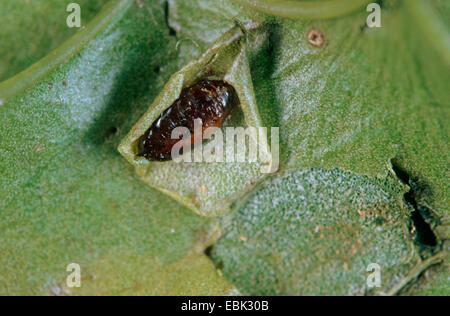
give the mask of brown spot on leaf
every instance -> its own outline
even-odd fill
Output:
[[[311,29],[308,33],[307,38],[308,42],[312,45],[316,47],[322,47],[325,41],[325,38],[323,34],[320,30],[316,29]]]

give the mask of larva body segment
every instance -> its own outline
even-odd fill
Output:
[[[191,145],[196,145],[194,141],[194,120],[202,119],[202,133],[209,127],[218,127],[222,126],[225,120],[229,115],[234,106],[238,103],[238,98],[233,87],[224,81],[216,80],[202,80],[195,84],[182,90],[179,98],[168,108],[159,117],[139,140],[139,151],[138,155],[142,156],[151,161],[166,161],[172,159],[171,154],[172,147],[181,140],[177,139],[171,139],[173,129],[180,127],[184,127],[188,128],[191,134]]]

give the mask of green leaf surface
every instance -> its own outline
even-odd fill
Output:
[[[226,276],[242,293],[252,295],[362,295],[370,292],[366,284],[368,274],[366,270],[372,262],[379,265],[383,276],[382,287],[376,291],[388,293],[395,283],[406,276],[417,260],[407,227],[409,211],[402,204],[400,187],[393,180],[382,182],[336,170],[311,169],[304,171],[281,174],[262,182],[246,200],[237,203],[235,216],[226,223],[222,236],[216,243],[211,256]]]
[[[339,168],[373,176],[384,176],[389,159],[394,159],[414,178],[430,191],[428,199],[439,215],[443,216],[448,208],[448,137],[450,133],[447,122],[450,108],[448,104],[450,75],[441,52],[432,43],[436,41],[446,42],[450,37],[448,29],[440,29],[440,33],[427,34],[418,25],[426,24],[436,16],[426,16],[417,22],[402,1],[387,1],[383,9],[382,28],[369,29],[365,25],[367,13],[354,14],[347,17],[327,21],[277,20],[271,24],[269,37],[259,50],[250,52],[252,77],[259,109],[265,126],[280,126],[282,169],[302,169],[317,166],[328,168]],[[239,16],[235,5],[218,1],[208,7],[203,0],[187,2],[173,0],[173,11],[188,10],[188,5],[197,14],[191,15],[174,14],[170,23],[178,28],[183,39],[183,29],[192,30],[189,34],[190,41],[184,40],[185,46],[205,46],[198,43],[213,41],[200,31],[213,28],[215,21],[222,26],[230,18],[245,24],[248,20],[247,14]],[[311,28],[320,29],[325,37],[325,46],[317,48],[307,42],[306,37]],[[256,15],[256,20],[262,23],[273,18]],[[212,14],[222,13],[222,20]],[[213,22],[208,18],[214,16]]]
[[[442,224],[435,229],[440,249],[447,255],[449,138],[449,5],[444,1],[400,0],[382,1],[382,28],[366,28],[367,11],[353,9],[338,17],[329,16],[328,1],[312,1],[325,10],[313,20],[295,14],[288,20],[270,15],[276,11],[252,10],[240,1],[216,0],[133,0],[81,2],[84,30],[67,29],[65,6],[59,1],[27,1],[30,11],[20,9],[25,1],[6,0],[0,6],[0,16],[10,22],[0,33],[0,81],[28,69],[0,84],[0,177],[0,294],[101,294],[170,294],[181,295],[238,294],[235,286],[247,294],[321,293],[346,294],[376,294],[364,288],[366,262],[378,259],[388,275],[381,291],[396,295],[410,283],[409,293],[448,294],[444,264],[421,274],[427,267],[441,261],[419,259],[406,230],[411,210],[401,197],[409,189],[386,174],[394,174],[390,162],[407,174],[418,204]],[[143,182],[116,149],[144,114],[156,109],[151,106],[174,74],[191,62],[196,63],[212,44],[237,24],[243,30],[249,77],[240,83],[253,89],[256,101],[251,109],[260,115],[262,126],[280,126],[281,174],[250,190],[256,179],[246,183],[219,177],[223,170],[197,174],[194,191],[208,179],[214,179],[213,200],[204,199],[201,214],[213,214],[223,195],[226,217],[210,219],[194,214],[186,201],[177,202]],[[73,262],[80,263],[83,272],[82,289],[65,288],[66,266]],[[325,35],[325,45],[316,48],[306,41],[308,32],[315,27]],[[203,251],[215,241],[214,262],[223,264],[224,279]],[[318,223],[328,228],[326,235],[314,234]],[[361,240],[361,247],[353,257],[348,254]],[[316,246],[324,251],[324,257],[313,254]],[[333,274],[327,281],[317,270]],[[376,221],[380,214],[387,220],[380,224]],[[312,269],[311,280],[302,278]],[[237,207],[227,209],[233,199]]]
[[[172,72],[168,51],[174,51],[176,43],[165,24],[163,6],[151,0],[140,6],[131,1],[116,1],[117,11],[106,29],[76,55],[47,75],[34,87],[7,101],[0,108],[1,161],[0,168],[2,187],[0,191],[0,293],[5,294],[64,294],[68,290],[64,288],[67,264],[74,262],[81,265],[84,284],[80,290],[71,290],[72,294],[225,294],[233,287],[219,277],[212,265],[202,252],[216,228],[214,223],[194,214],[166,196],[144,186],[116,149],[119,141],[142,113]],[[167,65],[167,70],[161,67],[157,76],[154,70],[161,65]],[[172,284],[177,277],[179,285]],[[172,269],[176,275],[168,274]]]
[[[286,148],[285,167],[294,169],[321,166],[327,168],[338,168],[372,176],[383,176],[389,160],[394,158],[413,178],[417,178],[433,192],[432,204],[441,216],[448,209],[447,198],[449,194],[447,182],[448,173],[442,171],[448,168],[448,125],[446,121],[449,116],[448,93],[449,72],[444,68],[430,68],[423,57],[430,52],[421,50],[410,31],[408,22],[409,18],[400,7],[384,10],[383,29],[360,29],[365,21],[363,14],[332,21],[309,22],[295,21],[285,22],[275,30],[274,67],[270,81],[276,94],[272,98],[271,111],[267,113],[268,120],[278,114],[281,138],[285,140]],[[312,47],[304,38],[312,27],[318,28],[325,34],[326,44],[320,48]],[[262,95],[259,100],[269,100],[269,96]]]
[[[24,70],[29,66],[43,57],[48,53],[59,46],[61,43],[77,32],[78,28],[69,28],[66,23],[66,18],[69,13],[66,13],[66,8],[72,1],[51,0],[45,1],[29,1],[21,0],[19,1],[2,1],[0,4],[0,20],[2,24],[0,31],[1,46],[0,47],[0,82]],[[93,17],[98,13],[100,9],[106,2],[106,0],[81,0],[77,2],[82,9],[82,27],[86,26]]]
[[[449,74],[446,62],[448,54],[439,43],[447,43],[449,36],[448,28],[441,28],[434,11],[427,15],[414,15],[414,6],[422,6],[422,2],[407,5],[400,1],[386,1],[383,6],[382,29],[370,29],[365,26],[367,14],[363,13],[329,21],[279,20],[255,14],[255,21],[271,23],[268,38],[258,51],[250,51],[252,76],[259,109],[266,126],[280,126],[282,149],[282,169],[304,169],[319,166],[329,169],[336,167],[374,178],[384,178],[391,159],[408,173],[419,189],[419,199],[439,217],[448,217],[448,160]],[[193,15],[175,15],[172,24],[180,29],[193,30],[190,34],[193,47],[206,38],[201,32],[202,26],[211,23],[207,16],[222,11],[225,19],[233,19],[243,24],[248,23],[248,15],[233,14],[236,6],[217,1],[217,5],[207,6],[200,0],[188,3],[195,7]],[[305,38],[312,28],[318,29],[325,35],[325,45],[317,48],[309,44]],[[248,258],[239,263],[252,266],[252,259]],[[181,8],[187,6],[186,2],[174,1]],[[223,20],[215,18],[221,26]],[[198,34],[198,38],[192,38],[192,34]]]

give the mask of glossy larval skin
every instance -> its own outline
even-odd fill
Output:
[[[180,96],[169,108],[165,110],[140,139],[138,145],[139,151],[138,155],[142,156],[151,161],[167,161],[172,159],[171,154],[172,148],[180,139],[171,139],[173,129],[180,127],[184,127],[188,128],[191,134],[190,144],[196,146],[194,138],[194,120],[201,119],[202,123],[202,132],[211,127],[221,127],[231,111],[238,104],[238,98],[234,89],[230,84],[220,80],[202,80],[193,85],[182,90]]]

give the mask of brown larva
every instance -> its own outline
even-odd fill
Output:
[[[191,145],[196,145],[194,142],[194,120],[198,119],[202,119],[202,133],[209,127],[221,127],[233,108],[238,102],[238,98],[234,89],[231,85],[223,81],[217,80],[202,80],[195,84],[182,90],[179,98],[168,108],[159,117],[139,140],[139,155],[151,160],[160,161],[172,160],[171,153],[172,148],[180,139],[171,139],[172,130],[178,127],[187,127],[191,134]]]

